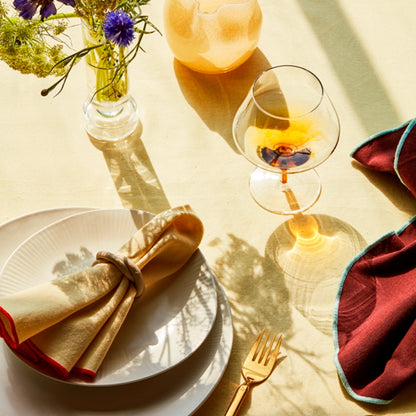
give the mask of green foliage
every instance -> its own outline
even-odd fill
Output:
[[[38,17],[27,20],[19,16],[17,11],[13,9],[10,14],[6,4],[0,2],[0,59],[13,69],[19,71],[23,74],[33,74],[39,77],[45,77],[52,75],[60,77],[51,87],[42,90],[42,95],[47,95],[59,86],[58,93],[62,90],[73,67],[85,56],[88,60],[93,56],[100,56],[100,65],[107,61],[106,65],[112,67],[111,72],[107,70],[105,80],[102,75],[97,73],[97,79],[102,79],[96,89],[99,96],[110,99],[108,91],[115,91],[120,95],[119,85],[128,65],[136,56],[141,47],[141,42],[144,35],[158,30],[142,12],[142,6],[148,4],[151,0],[75,0],[75,8],[68,6],[72,12],[52,15],[44,19]],[[116,10],[127,12],[135,24],[134,29],[138,35],[132,47],[125,53],[122,47],[117,47],[104,36],[102,25],[108,12]],[[66,32],[71,18],[81,18],[85,23],[96,35],[96,42],[90,44],[78,51],[69,53],[66,47],[70,39]],[[40,4],[40,0],[31,0],[36,2]]]
[[[67,26],[66,22],[62,21],[57,21],[53,23],[49,23],[32,20],[29,21],[16,16],[9,17],[6,13],[6,7],[1,3],[0,12],[0,58],[12,68],[19,71],[24,74],[30,73],[40,77],[45,77],[51,74],[58,75],[62,75],[64,71],[62,67],[56,64],[66,56],[62,51],[63,47],[61,43],[57,42],[52,44],[47,41],[51,38],[55,38],[66,30]]]

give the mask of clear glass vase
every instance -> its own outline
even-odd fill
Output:
[[[126,48],[107,43],[103,46],[99,46],[103,35],[102,31],[98,31],[83,21],[82,26],[84,43],[86,48],[91,48],[85,57],[86,61],[88,96],[83,106],[86,130],[89,135],[98,140],[109,141],[115,141],[123,139],[132,133],[137,127],[139,120],[138,108],[135,100],[129,93],[128,67],[120,65],[126,53]]]

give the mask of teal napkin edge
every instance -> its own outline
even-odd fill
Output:
[[[381,404],[383,405],[391,403],[392,400],[387,400],[360,395],[354,392],[349,383],[338,359],[339,348],[338,335],[338,320],[339,304],[345,280],[350,270],[355,263],[375,246],[385,239],[395,234],[400,235],[408,226],[416,221],[416,216],[414,216],[396,232],[394,231],[387,233],[378,239],[367,247],[360,253],[353,258],[347,266],[342,276],[335,300],[333,316],[333,339],[335,351],[334,356],[334,362],[341,381],[344,387],[350,396],[356,400],[373,404]]]
[[[349,156],[353,158],[356,152],[366,145],[372,141],[376,140],[387,134],[398,130],[406,126],[407,127],[401,137],[395,153],[394,162],[394,169],[397,176],[402,184],[408,189],[409,189],[406,184],[402,179],[398,169],[398,162],[401,151],[407,138],[409,133],[416,124],[416,117],[407,121],[396,127],[379,132],[369,137],[356,147],[352,150]]]
[[[396,131],[404,127],[416,119],[412,119],[407,121],[396,127],[389,129],[381,131],[373,135],[372,135],[366,139],[352,150],[350,154],[350,157],[354,157],[354,154],[359,150],[370,142],[375,140],[386,134]]]
[[[405,142],[410,132],[414,126],[416,122],[416,118],[415,118],[408,121],[408,125],[400,139],[398,146],[396,150],[394,161],[394,169],[398,177],[404,186],[408,187],[407,186],[402,179],[398,168],[398,164],[400,155]],[[406,123],[402,126],[404,127]]]

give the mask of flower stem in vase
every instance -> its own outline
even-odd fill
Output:
[[[86,57],[88,92],[88,97],[84,104],[84,114],[86,122],[86,130],[93,138],[108,141],[115,141],[125,138],[134,131],[139,121],[137,105],[133,97],[129,94],[128,75],[126,56],[129,52],[123,46],[103,41],[105,35],[102,27],[96,28],[83,21],[83,31],[85,46],[89,50]]]

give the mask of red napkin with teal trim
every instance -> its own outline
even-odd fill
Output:
[[[383,404],[389,403],[406,383],[416,376],[416,284],[416,216],[397,232],[392,232],[384,236],[369,246],[350,263],[343,275],[335,304],[334,321],[335,362],[341,381],[348,392],[354,399],[370,403]],[[396,175],[407,188],[416,196],[416,132],[414,119],[394,129],[388,130],[371,137],[352,153],[352,157],[364,165],[371,169]]]
[[[390,402],[405,383],[416,374],[416,294],[416,217],[398,232],[388,234],[377,241],[352,261],[344,274],[336,301],[334,332],[336,351],[336,365],[343,384],[352,397],[358,400],[382,404]]]
[[[416,198],[416,176],[415,172],[416,164],[416,118],[415,118],[393,129],[387,130],[372,136],[368,139],[352,152],[351,156],[363,165],[373,170],[390,173],[397,176],[400,180],[412,193]]]

